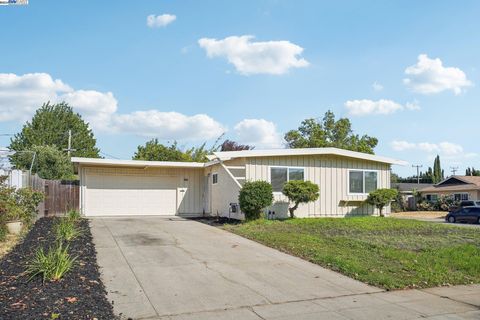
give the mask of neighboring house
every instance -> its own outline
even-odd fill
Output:
[[[288,212],[288,201],[281,193],[283,185],[287,180],[310,180],[320,186],[320,198],[316,201],[300,206],[296,213],[298,217],[365,215],[379,212],[364,202],[369,192],[378,188],[390,188],[390,168],[392,164],[404,164],[404,162],[378,156],[334,148],[311,148],[302,149],[251,150],[224,152],[214,152],[207,163],[185,162],[170,162],[76,158],[71,158],[80,177],[80,211],[87,216],[132,215],[229,216],[233,218],[243,218],[242,214],[238,212],[238,197],[242,184],[246,181],[264,180],[271,183],[274,191],[275,203],[265,211],[275,211],[275,217],[286,217]]]
[[[396,189],[398,190],[407,206],[408,209],[415,209],[416,205],[415,201],[414,192],[429,187],[433,186],[433,184],[423,183],[392,183],[392,184],[391,188]]]
[[[480,176],[459,176],[451,176],[439,183],[430,187],[424,188],[419,191],[424,198],[428,201],[434,202],[438,200],[442,196],[452,197],[455,201],[468,200],[480,200]]]

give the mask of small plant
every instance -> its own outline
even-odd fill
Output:
[[[69,242],[78,237],[82,234],[82,231],[78,229],[74,221],[73,221],[68,218],[60,218],[60,220],[54,225],[53,229],[55,234],[58,241],[65,241]]]
[[[262,209],[263,209],[271,205],[273,201],[273,192],[271,184],[265,181],[255,181],[251,182],[245,182],[239,194],[239,202],[241,211],[245,213],[246,220],[254,220],[260,218]]]
[[[383,208],[389,204],[397,197],[398,193],[399,192],[395,189],[378,189],[376,190],[371,192],[368,196],[366,202],[371,205],[375,206],[379,211],[381,217],[384,217],[383,210]]]
[[[46,253],[43,248],[37,249],[34,259],[29,265],[26,271],[29,276],[29,281],[38,276],[42,276],[43,282],[47,280],[58,281],[73,267],[76,257],[71,257],[68,252],[68,245],[64,247],[62,243],[58,242],[55,246],[49,248]]]
[[[295,211],[301,203],[306,203],[314,201],[319,198],[319,189],[318,185],[313,183],[310,181],[297,180],[287,181],[284,186],[282,192],[294,205],[289,208],[290,217],[293,218],[295,217],[294,213]]]
[[[82,219],[80,212],[76,210],[69,210],[66,215],[67,219],[68,219],[73,222],[77,222]]]

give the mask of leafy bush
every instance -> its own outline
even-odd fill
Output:
[[[383,208],[389,204],[397,197],[398,193],[399,192],[395,189],[378,189],[376,190],[371,192],[368,196],[366,202],[369,204],[374,206],[379,209],[380,213],[381,218],[382,217],[384,216],[383,212]]]
[[[245,213],[246,220],[252,220],[260,218],[262,209],[263,209],[271,205],[273,201],[273,193],[272,186],[268,182],[264,181],[253,181],[251,182],[245,182],[239,194],[239,202],[241,211]]]
[[[4,241],[6,237],[7,233],[7,231],[6,227],[4,223],[0,221],[0,242]]]
[[[49,248],[46,253],[43,248],[37,249],[34,259],[28,266],[26,271],[29,276],[29,281],[37,276],[42,276],[43,282],[46,280],[51,280],[56,281],[62,278],[74,265],[76,257],[71,257],[68,252],[68,246],[64,247],[61,242],[57,242],[54,246]]]
[[[292,218],[294,218],[294,212],[298,207],[302,203],[306,203],[317,200],[319,197],[319,185],[315,184],[310,181],[297,180],[287,181],[284,186],[282,192],[287,198],[288,196],[289,201],[294,203],[293,207],[289,208],[290,216]]]
[[[62,218],[54,225],[53,229],[55,234],[58,241],[66,241],[68,242],[78,237],[82,234],[82,231],[78,229],[77,225],[76,227],[76,222],[68,218]]]
[[[27,188],[23,188],[17,189],[5,186],[0,179],[0,224],[9,221],[21,220],[24,224],[29,225],[32,223],[37,213],[36,208],[43,200],[43,193]]]
[[[452,207],[457,206],[459,205],[459,201],[455,201],[451,196],[442,196],[436,201],[427,201],[423,198],[420,198],[418,203],[417,204],[417,210],[422,211],[447,211]]]

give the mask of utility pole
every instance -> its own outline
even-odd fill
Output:
[[[458,166],[456,167],[450,167],[451,171],[453,176],[455,176],[456,172],[458,171],[459,167]]]
[[[70,129],[68,132],[68,148],[63,150],[67,151],[68,157],[70,158],[71,151],[76,151],[76,149],[72,149],[71,147],[72,137],[72,132]]]
[[[419,169],[423,167],[423,165],[412,165],[413,168],[416,168],[417,172],[417,184],[420,184],[420,182]]]

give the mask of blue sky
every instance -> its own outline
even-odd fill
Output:
[[[28,6],[0,6],[1,49],[0,70],[0,133],[15,133],[44,100],[66,100],[92,124],[101,151],[119,158],[130,158],[138,145],[155,136],[165,141],[179,140],[182,146],[198,145],[205,140],[211,142],[222,132],[229,138],[261,147],[281,147],[283,133],[298,126],[302,119],[321,116],[330,108],[338,117],[349,116],[356,133],[373,135],[380,140],[375,153],[427,166],[432,165],[434,155],[440,154],[446,173],[450,166],[459,166],[462,173],[467,165],[480,168],[480,154],[475,130],[480,114],[479,1],[196,1],[117,1],[113,4],[105,1],[31,1]],[[393,168],[402,175],[411,175],[415,171],[409,166]],[[8,138],[2,137],[0,145],[8,146]]]

